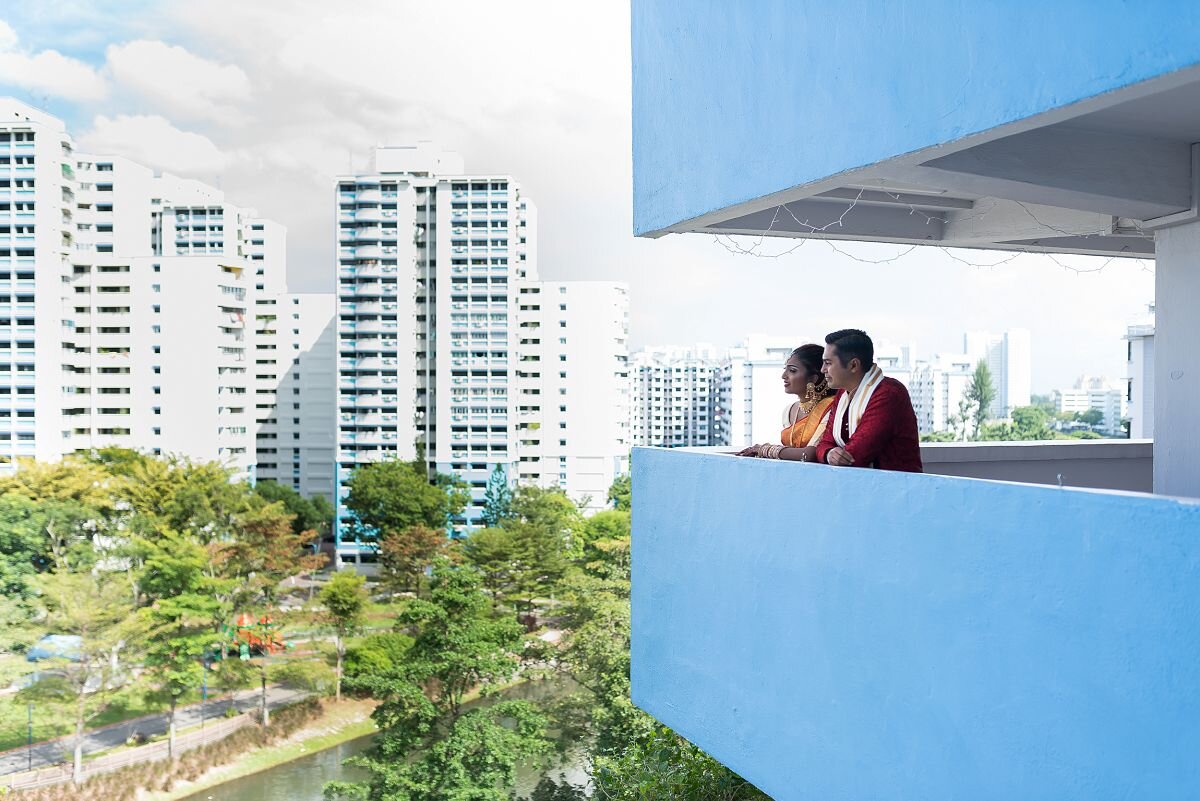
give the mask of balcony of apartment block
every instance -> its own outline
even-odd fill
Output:
[[[353,286],[353,293],[354,297],[358,298],[379,297],[385,294],[384,284],[379,281],[360,281]]]
[[[365,204],[378,203],[382,202],[384,196],[382,191],[374,188],[368,189],[358,189],[354,196],[356,203],[361,204]]]
[[[360,318],[354,322],[354,329],[358,334],[369,333],[395,333],[398,329],[399,323],[394,320],[364,319]]]
[[[381,222],[396,218],[398,212],[394,209],[384,209],[377,207],[356,209],[354,216],[355,221],[360,223],[365,222]]]
[[[950,444],[922,448],[926,474],[740,458],[723,453],[636,448],[633,455],[632,700],[776,799],[1093,799],[1200,797],[1200,19],[1190,4],[1166,2],[1145,13],[1113,0],[1043,4],[1036,15],[984,14],[974,5],[804,3],[803,13],[779,13],[775,4],[728,4],[703,15],[678,0],[633,0],[634,230],[649,238],[676,232],[892,243],[1156,259],[1155,441]],[[855,325],[854,289],[846,286],[845,325]],[[825,294],[839,298],[836,272]]]

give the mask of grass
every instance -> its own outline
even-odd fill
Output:
[[[358,700],[345,700],[340,705],[327,700],[324,714],[284,742],[252,751],[222,766],[213,768],[194,782],[183,783],[168,791],[148,794],[147,801],[173,801],[226,782],[264,771],[277,766],[375,732],[377,728],[369,716],[374,706],[373,702]]]
[[[91,730],[153,714],[161,714],[167,711],[164,705],[147,701],[149,679],[141,677],[131,684],[114,692],[104,710],[86,723],[86,729]],[[37,743],[73,734],[74,730],[73,706],[69,705],[35,700],[33,719],[33,741]],[[19,695],[0,696],[0,751],[26,746],[28,720],[27,701]],[[228,694],[225,688],[218,688],[210,679],[209,700],[217,714],[224,708],[216,705]],[[201,690],[197,688],[181,697],[179,705],[184,706],[201,702]],[[259,686],[259,674],[255,670],[238,689],[247,689]],[[271,673],[278,671],[287,657],[272,657]],[[8,663],[13,657],[6,655],[0,662],[0,668],[13,669]],[[298,654],[301,660],[311,659],[311,655]],[[38,669],[34,664],[29,666],[25,673]]]

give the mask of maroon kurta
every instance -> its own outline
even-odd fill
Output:
[[[854,458],[853,466],[912,472],[924,472],[920,455],[918,429],[915,415],[907,388],[896,379],[884,377],[871,396],[853,436],[848,432],[849,412],[844,418],[842,436],[846,444],[845,448]],[[830,409],[830,421],[817,448],[817,461],[825,463],[830,450],[838,446],[833,435],[837,405],[845,391],[839,390]]]

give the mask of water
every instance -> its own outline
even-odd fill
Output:
[[[367,778],[366,772],[361,769],[343,765],[344,760],[370,747],[373,736],[368,735],[250,776],[228,782],[190,796],[184,801],[321,801],[324,783],[331,781],[361,781]],[[539,767],[527,766],[519,769],[515,789],[521,798],[528,795],[543,775],[549,775],[560,782],[564,777],[575,784],[583,784],[587,779],[576,757],[566,767],[547,770]],[[504,694],[506,698],[540,700],[562,691],[562,687],[549,682],[537,682],[516,687]]]

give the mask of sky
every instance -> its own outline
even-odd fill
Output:
[[[288,227],[289,281],[291,291],[332,291],[334,284],[334,178],[367,168],[373,147],[428,140],[463,154],[468,172],[511,174],[539,208],[539,275],[550,280],[619,280],[631,284],[631,345],[734,344],[754,333],[818,342],[828,330],[854,326],[881,340],[913,344],[918,357],[959,351],[964,331],[1026,327],[1032,334],[1034,392],[1069,387],[1081,374],[1124,377],[1124,327],[1142,317],[1153,296],[1153,262],[1046,256],[915,248],[877,244],[741,240],[736,247],[700,233],[651,240],[632,237],[629,10],[624,0],[592,4],[531,0],[515,4],[461,0],[455,3],[361,0],[338,7],[326,2],[254,0],[88,2],[41,0],[0,6],[0,95],[11,95],[64,119],[80,151],[127,156],[151,167],[219,185],[229,199]]]

